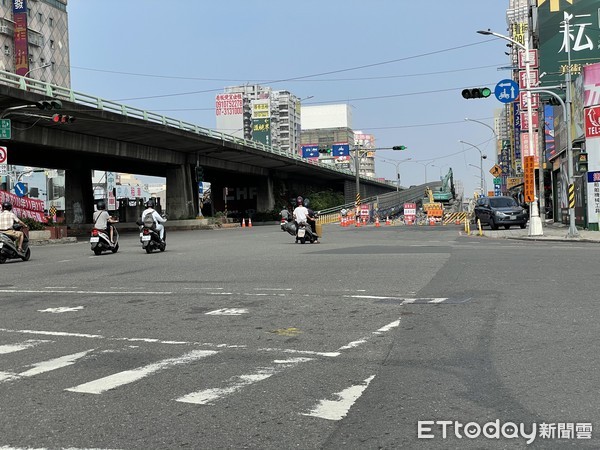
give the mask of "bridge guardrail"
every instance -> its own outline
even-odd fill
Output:
[[[237,137],[199,126],[195,124],[169,117],[153,112],[107,100],[88,94],[75,91],[71,89],[55,85],[42,81],[21,76],[14,73],[0,70],[0,82],[14,87],[54,98],[61,99],[100,110],[108,111],[128,117],[132,117],[194,133],[200,135],[242,145],[270,153],[277,154],[295,161],[312,164],[298,154],[286,152],[277,147],[269,146],[258,142]],[[315,164],[322,168],[347,175],[355,175],[351,170],[338,168],[333,165],[316,162]],[[371,177],[360,176],[363,180],[381,183],[382,182]],[[391,187],[394,185],[389,183]]]

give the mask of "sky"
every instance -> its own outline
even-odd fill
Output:
[[[305,0],[301,1],[267,0],[176,1],[158,0],[70,0],[68,6],[72,89],[215,129],[214,98],[226,86],[258,83],[279,90],[287,90],[303,100],[302,105],[349,104],[352,112],[352,128],[375,136],[377,149],[405,145],[406,151],[376,150],[376,176],[395,180],[398,166],[402,185],[408,186],[438,180],[452,168],[455,180],[463,182],[466,197],[470,197],[480,184],[480,150],[487,158],[482,163],[488,190],[494,188],[489,170],[496,162],[493,131],[484,125],[463,119],[470,118],[493,127],[494,112],[503,105],[494,98],[465,100],[460,93],[465,88],[495,86],[500,80],[510,77],[506,40],[476,34],[476,30],[489,29],[507,35],[506,10],[509,0],[441,0],[415,2],[406,0]]]

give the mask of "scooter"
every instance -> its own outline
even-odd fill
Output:
[[[161,240],[158,232],[152,227],[146,227],[142,222],[136,222],[140,228],[140,242],[142,243],[142,247],[148,254],[157,249],[164,253],[166,247],[166,230],[164,230],[164,238]]]
[[[26,227],[24,232],[22,224],[15,224],[12,228],[16,231],[23,231],[24,235],[23,246],[23,253],[19,253],[17,250],[17,244],[7,235],[0,232],[0,264],[4,263],[9,259],[21,259],[24,261],[29,261],[31,254],[29,246],[29,233]]]
[[[296,233],[296,225],[294,221],[289,221],[285,226],[285,230],[291,235],[295,237],[295,242],[303,244],[307,242],[313,243],[317,240],[319,236],[314,233],[309,225],[305,222],[301,222]]]
[[[286,231],[286,225],[289,223],[287,218],[283,217],[281,219],[280,226],[282,231]]]
[[[109,234],[107,234],[106,230],[97,229],[97,228],[92,229],[91,234],[90,241],[91,249],[96,256],[100,255],[104,251],[110,251],[115,254],[119,248],[119,242],[118,244],[119,235],[117,229],[113,225],[113,235],[114,243],[111,243]]]

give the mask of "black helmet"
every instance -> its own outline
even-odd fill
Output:
[[[105,200],[99,200],[97,204],[97,209],[100,210],[104,210],[106,209],[106,205],[104,201]]]
[[[297,206],[302,206],[303,204],[303,198],[302,196],[298,196],[296,200]]]
[[[151,199],[146,202],[146,207],[149,208],[153,208],[155,207],[155,203],[154,200]]]
[[[2,209],[6,211],[11,211],[12,209],[12,204],[10,202],[6,201],[2,203]]]

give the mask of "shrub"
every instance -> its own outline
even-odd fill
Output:
[[[30,231],[35,231],[44,230],[46,229],[46,225],[33,219],[29,218],[22,218],[21,220],[25,223],[26,223]]]

